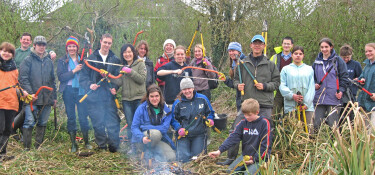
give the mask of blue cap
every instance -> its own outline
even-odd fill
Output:
[[[265,43],[265,38],[264,40],[263,36],[259,35],[256,35],[252,38],[251,43],[252,43],[257,40],[261,41],[261,42]]]
[[[241,53],[242,53],[242,47],[240,43],[236,42],[230,42],[228,46],[228,50],[227,48],[228,52],[230,50],[235,50]]]

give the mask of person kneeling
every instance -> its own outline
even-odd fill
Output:
[[[171,120],[172,114],[170,110],[164,101],[164,99],[160,87],[152,83],[147,89],[147,94],[142,98],[143,103],[136,109],[133,120],[131,128],[132,136],[132,148],[134,153],[135,153],[137,145],[141,145],[141,147],[143,142],[143,148],[142,152],[146,152],[146,158],[154,158],[160,161],[174,161],[176,158],[175,151],[174,153],[175,146],[171,139],[167,134]]]
[[[224,141],[217,151],[210,152],[208,155],[213,158],[217,157],[222,153],[227,150],[234,145],[242,140],[242,156],[250,156],[250,160],[245,161],[247,168],[243,166],[237,168],[235,171],[243,171],[248,170],[247,174],[253,174],[257,172],[259,168],[259,164],[260,160],[266,161],[271,153],[272,141],[272,135],[270,126],[270,122],[264,117],[258,116],[259,110],[259,103],[254,99],[251,98],[244,101],[241,108],[242,112],[244,113],[245,119],[240,122],[236,127],[234,132]]]

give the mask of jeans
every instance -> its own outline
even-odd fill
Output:
[[[194,156],[196,156],[200,154],[204,149],[205,153],[207,150],[207,138],[206,134],[202,134],[202,135],[191,137],[182,137],[181,139],[177,140],[177,160],[183,162],[183,163],[187,162]]]
[[[34,111],[32,112],[29,104],[25,106],[25,122],[24,120],[23,128],[33,128],[36,123],[37,126],[44,127],[47,125],[47,124],[51,110],[51,105],[45,105],[44,108],[43,107],[43,105],[33,105],[33,107]],[[43,110],[41,109],[43,108]]]
[[[95,140],[97,144],[100,149],[107,149],[107,143],[111,152],[115,152],[118,149],[120,141],[119,135],[120,127],[120,119],[117,113],[116,103],[110,97],[111,101],[105,101],[91,102],[87,104],[88,113],[91,119],[94,130]]]
[[[78,94],[78,88],[71,88],[73,87],[68,85],[64,90],[63,95],[62,95],[65,106],[66,112],[68,118],[67,122],[67,126],[68,132],[75,132],[77,131],[76,122],[76,107],[77,105],[79,123],[82,132],[87,132],[90,128],[88,118],[88,114],[86,100],[81,103],[78,101],[83,97],[79,95]]]
[[[140,104],[140,100],[138,99],[136,100],[130,101],[122,100],[123,109],[126,119],[126,121],[128,125],[127,130],[127,134],[128,140],[131,140],[132,135],[131,131],[131,127],[134,115],[137,108]]]
[[[334,105],[317,105],[315,111],[315,115],[313,120],[314,124],[314,129],[316,132],[316,134],[320,127],[322,122],[325,122],[331,127],[335,126],[333,125],[338,125],[340,110],[339,108],[336,108],[336,110]]]
[[[248,165],[247,166],[248,171],[245,170],[247,169],[243,166],[241,166],[235,169],[235,171],[244,171],[244,174],[247,175],[253,175],[258,171],[259,167],[258,163],[256,161],[255,163]],[[260,175],[260,172],[256,173]]]

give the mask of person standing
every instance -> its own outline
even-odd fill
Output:
[[[47,42],[45,36],[36,36],[34,39],[33,48],[30,49],[31,53],[22,62],[19,69],[20,70],[19,79],[22,88],[27,92],[25,95],[32,94],[33,106],[34,111],[32,111],[29,103],[25,107],[25,120],[23,126],[23,139],[25,150],[29,150],[31,146],[32,132],[34,125],[38,125],[36,127],[35,147],[37,150],[42,143],[44,139],[45,131],[49,116],[51,111],[51,107],[56,105],[56,91],[54,70],[54,66],[49,54],[46,51]],[[35,94],[41,86],[47,86],[54,89],[51,92],[44,90],[41,91],[37,97]]]
[[[273,128],[273,123],[271,118],[272,110],[274,103],[274,91],[279,88],[280,82],[280,74],[278,69],[274,63],[268,60],[266,56],[263,55],[263,51],[265,46],[265,42],[264,38],[260,35],[256,35],[252,38],[250,46],[252,51],[248,57],[243,60],[244,64],[241,64],[240,68],[241,72],[237,70],[235,74],[234,81],[234,86],[240,91],[244,91],[244,95],[241,101],[251,98],[257,99],[260,105],[259,115],[264,117],[269,120],[271,124],[271,128]],[[255,84],[253,78],[249,74],[245,67],[246,66],[257,81]],[[240,75],[242,76],[243,83],[240,83],[239,78]],[[241,113],[242,118],[243,120],[243,114]]]
[[[230,78],[227,77],[224,83],[228,86],[228,87],[233,88],[236,90],[236,102],[237,111],[238,113],[241,108],[241,92],[237,89],[234,86],[233,82],[234,76],[234,72],[236,71],[237,67],[238,59],[242,60],[246,57],[242,52],[242,47],[240,43],[236,42],[231,42],[228,46],[228,51],[230,67],[230,73],[229,71]],[[217,162],[216,164],[221,165],[230,165],[236,158],[238,154],[239,148],[240,143],[236,143],[236,144],[228,149],[227,158],[225,161],[221,162]],[[232,125],[230,131],[229,129],[229,133],[233,133],[235,128],[237,125],[242,119],[241,115],[237,115],[235,120]]]
[[[371,121],[372,127],[375,127],[375,118],[374,114],[375,100],[375,77],[372,76],[375,74],[375,43],[369,43],[365,45],[365,54],[367,58],[364,62],[366,66],[364,68],[362,73],[359,77],[358,79],[361,80],[361,83],[366,90],[367,90],[374,95],[370,96],[366,93],[362,91],[360,91],[358,97],[358,101],[360,106],[363,107],[366,112],[370,112],[371,110]]]
[[[358,61],[352,60],[353,50],[353,49],[350,45],[346,44],[344,44],[340,49],[340,56],[344,61],[346,64],[348,72],[348,77],[353,80],[353,79],[357,78],[361,75],[362,71],[362,69],[361,65]],[[350,84],[349,86],[351,94],[349,94],[345,93],[343,98],[349,98],[346,96],[351,95],[353,96],[351,97],[355,98],[350,100],[356,101],[357,94],[358,88],[354,84],[348,83]]]
[[[154,69],[155,74],[157,74],[159,68],[163,66],[173,60],[174,60],[174,56],[176,45],[173,39],[168,39],[164,41],[163,47],[164,53],[159,57],[155,66]],[[163,94],[165,94],[164,92],[165,86],[165,82],[157,77],[158,86],[160,87],[163,92]]]
[[[292,56],[291,52],[294,43],[292,38],[290,37],[284,37],[282,41],[282,45],[283,46],[274,48],[276,54],[271,57],[270,61],[275,63],[276,67],[278,68],[279,72],[281,72],[283,68],[291,63],[292,63]],[[283,110],[284,104],[284,99],[279,90],[278,88],[275,93],[274,101],[274,105],[273,109],[272,114],[281,114]]]
[[[16,49],[15,56],[15,60],[14,58],[16,65],[18,69],[21,64],[21,63],[26,57],[30,55],[31,51],[30,45],[32,44],[32,36],[30,33],[24,32],[26,33],[23,33],[20,39],[21,46],[20,47]],[[56,58],[56,54],[55,52],[51,50],[52,51],[47,51],[50,56],[53,62]]]
[[[111,152],[117,152],[120,141],[119,137],[120,125],[120,119],[117,113],[117,108],[115,102],[115,97],[117,86],[111,82],[103,81],[100,85],[96,84],[104,77],[107,77],[107,75],[99,73],[85,65],[84,64],[80,77],[80,86],[85,89],[85,93],[91,91],[87,98],[87,109],[93,125],[95,135],[95,139],[99,150],[108,150]],[[95,50],[88,58],[88,60],[98,61],[103,63],[91,63],[91,65],[98,69],[102,69],[115,76],[119,74],[119,67],[107,64],[105,63],[114,63],[119,65],[120,61],[118,58],[110,49],[113,42],[112,36],[107,33],[102,35],[100,42],[100,49]]]
[[[117,85],[122,87],[122,101],[123,109],[126,119],[127,125],[128,123],[127,132],[128,140],[131,140],[132,136],[131,128],[134,115],[137,108],[140,104],[140,101],[146,93],[146,76],[147,72],[146,67],[142,59],[138,59],[135,49],[131,44],[124,44],[121,48],[120,56],[121,58],[121,62],[124,66],[122,69],[125,75],[120,78],[111,80]]]
[[[175,59],[161,67],[157,70],[158,79],[165,81],[165,100],[170,108],[173,104],[178,94],[181,90],[180,89],[180,81],[184,78],[177,75],[180,75],[185,76],[185,72],[187,72],[187,76],[191,76],[192,74],[191,69],[187,69],[183,71],[181,69],[187,66],[188,65],[184,62],[186,50],[185,47],[181,46],[177,46],[175,50],[175,56],[174,54]]]
[[[76,123],[76,107],[78,111],[78,117],[81,130],[85,144],[86,149],[93,149],[89,142],[89,136],[88,132],[90,128],[88,118],[88,114],[86,100],[81,103],[78,101],[84,96],[84,89],[79,85],[80,73],[83,67],[82,62],[82,58],[78,55],[79,45],[79,41],[75,36],[71,36],[67,39],[65,48],[67,54],[60,58],[57,63],[57,76],[60,82],[59,91],[62,95],[65,106],[66,113],[68,118],[67,123],[67,129],[70,136],[71,144],[72,142],[71,152],[75,152],[79,149],[76,143],[76,134],[77,130]]]
[[[146,66],[147,71],[146,82],[146,88],[152,84],[156,83],[155,82],[155,78],[156,76],[154,72],[154,65],[152,61],[148,56],[149,52],[149,47],[148,43],[144,40],[142,40],[137,44],[136,49],[136,50],[138,54],[138,58],[143,60]]]
[[[19,107],[19,103],[17,93],[15,88],[11,88],[6,90],[0,91],[0,161],[6,156],[8,140],[12,130],[12,123],[17,112]],[[18,79],[18,71],[15,62],[14,63],[15,48],[13,45],[7,42],[3,42],[0,46],[0,89],[6,88],[17,84],[18,82],[17,77]]]
[[[313,133],[313,116],[314,110],[313,101],[315,93],[314,83],[314,72],[311,66],[309,66],[303,63],[304,53],[303,47],[299,46],[294,46],[292,52],[292,56],[293,62],[283,68],[280,74],[280,84],[279,89],[281,94],[284,98],[284,113],[289,114],[294,111],[296,111],[296,106],[302,104],[305,111],[306,123],[308,126],[309,133]],[[303,118],[301,118],[301,119],[303,123]]]
[[[314,126],[315,134],[320,129],[321,123],[325,120],[327,124],[331,127],[338,125],[340,109],[336,107],[342,105],[341,99],[346,90],[349,81],[348,78],[348,74],[346,65],[342,58],[337,55],[334,49],[334,46],[332,42],[329,38],[323,38],[319,43],[320,48],[320,52],[314,62],[312,67],[314,71],[315,89],[314,106],[316,106],[315,111]],[[322,80],[325,75],[327,75],[323,81]]]
[[[191,61],[189,65],[190,66],[207,69],[212,70],[213,70],[213,66],[207,57],[203,57],[203,53],[204,47],[200,44],[196,44],[194,48],[194,57]],[[211,100],[211,93],[208,81],[207,79],[202,79],[196,78],[192,81],[194,82],[195,90],[199,93],[203,94],[204,95],[210,100]],[[216,73],[197,69],[191,69],[193,77],[208,78],[214,79],[216,77]]]

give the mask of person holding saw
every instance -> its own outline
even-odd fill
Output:
[[[211,99],[211,93],[209,85],[208,80],[202,78],[207,78],[214,79],[217,75],[213,72],[206,71],[197,69],[191,69],[193,78],[194,77],[199,77],[193,80],[195,88],[195,90],[199,93],[204,94],[210,101]],[[190,66],[208,69],[210,70],[214,70],[213,67],[212,63],[209,61],[207,57],[204,57],[204,52],[203,54],[204,49],[202,45],[203,44],[196,44],[194,48],[194,57],[191,61],[189,65]],[[201,78],[203,79],[198,79]]]
[[[117,85],[111,82],[107,79],[109,74],[115,75],[119,74],[120,67],[111,65],[111,63],[118,64],[121,62],[116,55],[110,50],[113,42],[112,36],[107,33],[102,35],[100,42],[100,49],[95,50],[88,58],[88,61],[93,60],[97,63],[90,62],[90,67],[87,61],[81,71],[80,84],[85,90],[87,96],[86,101],[87,99],[88,112],[91,119],[94,130],[95,138],[99,150],[108,150],[111,152],[117,152],[120,141],[119,135],[120,127],[120,122],[121,120],[118,115],[115,100],[116,89],[118,89]],[[100,72],[93,69],[101,69]],[[108,81],[101,81],[104,79]]]
[[[121,63],[125,66],[121,69],[125,74],[121,78],[117,79],[112,79],[113,82],[119,86],[122,90],[122,101],[123,109],[126,119],[128,125],[127,130],[127,134],[128,140],[131,140],[132,136],[131,128],[134,115],[137,108],[140,104],[141,99],[146,93],[146,78],[147,72],[145,64],[143,60],[138,58],[136,52],[135,48],[130,44],[124,44],[121,48],[120,56],[121,58]]]
[[[47,41],[44,36],[36,36],[34,40],[30,55],[25,58],[22,62],[19,69],[20,73],[18,78],[22,88],[26,91],[25,95],[31,94],[32,98],[32,103],[25,105],[25,118],[23,126],[23,141],[25,150],[29,150],[31,146],[32,134],[33,129],[36,124],[36,130],[35,147],[37,150],[43,142],[46,128],[49,116],[51,111],[51,107],[56,105],[57,99],[55,81],[54,66],[49,54],[46,51]],[[42,90],[40,89],[47,86],[50,91],[44,89]]]
[[[280,74],[280,84],[279,89],[281,94],[284,98],[284,113],[289,114],[294,111],[301,112],[298,116],[304,116],[301,118],[302,122],[306,122],[306,129],[308,128],[307,133],[311,133],[313,128],[313,116],[314,110],[313,101],[315,93],[314,83],[314,72],[311,66],[306,65],[303,61],[304,55],[304,51],[303,47],[299,46],[295,46],[291,51],[293,62],[283,68]],[[303,108],[298,110],[297,108]]]
[[[313,102],[315,107],[314,128],[316,134],[320,126],[323,121],[325,121],[331,127],[338,125],[340,109],[336,107],[342,104],[341,100],[344,92],[345,92],[348,85],[349,84],[348,75],[346,64],[340,56],[335,53],[333,42],[328,38],[323,38],[319,43],[321,53],[319,53],[312,66],[314,71],[315,91],[315,96]]]

